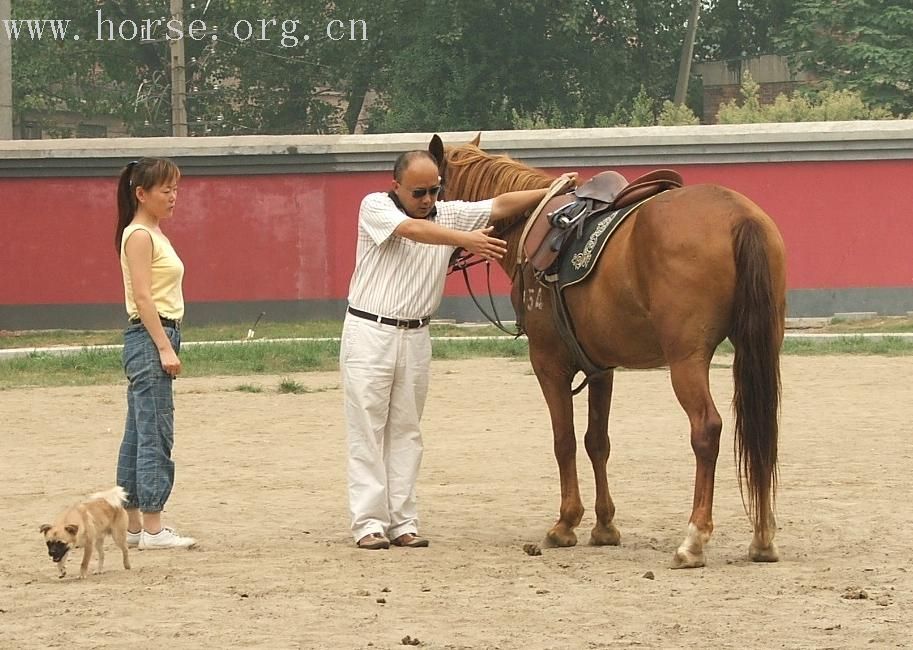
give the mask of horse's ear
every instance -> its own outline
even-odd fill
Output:
[[[480,138],[481,134],[482,133],[478,132],[474,139],[469,142],[469,144],[479,147],[480,143]]]
[[[439,167],[444,166],[444,146],[440,137],[436,134],[434,134],[429,144],[428,150],[432,157],[436,160]]]

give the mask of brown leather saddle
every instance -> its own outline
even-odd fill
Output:
[[[619,172],[607,171],[596,175],[573,191],[553,198],[530,218],[535,220],[528,229],[523,246],[524,254],[537,271],[543,272],[550,268],[557,259],[564,245],[583,222],[594,216],[610,210],[622,209],[666,190],[683,186],[682,176],[674,170],[658,169],[642,175],[630,183]]]

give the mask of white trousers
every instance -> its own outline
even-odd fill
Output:
[[[419,423],[427,395],[431,350],[429,328],[403,329],[377,323],[347,314],[343,326],[340,353],[348,447],[348,487],[352,534],[356,541],[371,533],[385,533],[391,540],[405,533],[418,533],[418,522],[415,486],[421,462],[423,449]]]

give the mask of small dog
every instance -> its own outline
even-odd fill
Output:
[[[122,487],[115,487],[110,490],[94,494],[87,500],[66,509],[57,519],[53,525],[45,524],[40,527],[40,532],[44,535],[49,555],[58,566],[60,579],[66,576],[66,561],[71,549],[83,547],[84,551],[79,575],[81,579],[86,577],[93,549],[97,549],[98,563],[96,573],[102,573],[104,562],[104,552],[103,545],[105,536],[110,534],[116,544],[122,551],[124,569],[131,569],[126,538],[128,518],[123,505],[126,499],[126,494]]]

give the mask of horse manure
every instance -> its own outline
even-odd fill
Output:
[[[538,544],[532,543],[527,543],[523,545],[523,549],[526,554],[530,556],[541,556],[542,552]]]
[[[848,587],[842,595],[842,598],[848,600],[865,600],[869,598],[868,592],[863,589],[855,587]]]
[[[655,579],[654,573],[652,571],[648,571],[644,573],[642,577],[646,579],[653,580]]]
[[[416,646],[420,645],[421,641],[417,638],[413,638],[409,635],[407,635],[401,639],[401,645]]]

